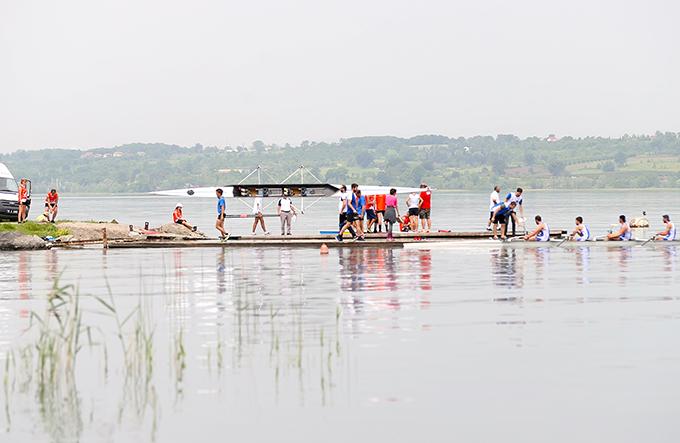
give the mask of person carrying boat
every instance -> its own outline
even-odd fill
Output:
[[[535,230],[528,234],[524,236],[524,239],[528,241],[531,240],[541,242],[546,242],[550,240],[550,230],[548,225],[542,221],[542,217],[539,215],[535,215],[535,222],[537,226]]]
[[[588,241],[592,239],[590,230],[588,226],[583,223],[583,219],[580,215],[575,219],[576,225],[575,229],[572,232],[569,237],[570,240],[579,241]]]
[[[655,235],[655,240],[668,241],[675,241],[676,237],[676,229],[674,225],[671,221],[669,215],[663,215],[663,222],[665,227],[663,231],[660,232]]]
[[[508,219],[513,210],[516,208],[517,204],[515,201],[506,201],[501,203],[500,203],[493,209],[492,213],[493,235],[493,239],[498,239],[497,230],[498,225],[501,224],[501,239],[504,240],[506,239],[506,235]]]
[[[177,203],[173,212],[173,223],[182,225],[195,232],[197,228],[189,224],[183,216],[183,207],[182,203]]]
[[[506,202],[515,202],[517,207],[519,207],[520,217],[521,217],[519,221],[517,217],[516,210],[513,210],[510,215],[512,223],[512,233],[514,237],[516,230],[516,224],[519,224],[519,222],[525,223],[526,219],[524,218],[523,205],[523,189],[520,187],[518,187],[515,193],[508,193],[505,199]]]
[[[606,240],[611,241],[629,241],[631,238],[631,232],[630,227],[626,221],[626,215],[619,215],[619,221],[620,227],[618,231],[610,233],[606,236]]]

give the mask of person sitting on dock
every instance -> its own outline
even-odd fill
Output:
[[[570,241],[571,240],[584,242],[582,241],[590,241],[592,238],[590,230],[588,226],[583,223],[583,217],[579,216],[575,218],[576,227],[569,236]]]
[[[659,232],[655,235],[655,240],[668,241],[675,241],[676,237],[676,229],[674,225],[671,221],[669,215],[663,215],[663,222],[665,227],[663,231]]]
[[[289,192],[285,190],[282,196],[279,200],[277,204],[277,212],[280,218],[281,222],[281,235],[292,235],[291,228],[293,217],[295,215],[297,215],[297,208],[293,205],[292,201],[289,196]]]
[[[535,222],[537,226],[535,230],[528,234],[524,236],[524,240],[528,241],[532,240],[540,242],[546,242],[550,240],[550,231],[549,227],[546,223],[542,221],[542,217],[539,215],[535,215]]]
[[[173,221],[174,223],[182,225],[195,232],[197,227],[189,224],[183,216],[183,207],[182,203],[177,203],[173,212]]]
[[[619,215],[619,221],[620,227],[618,231],[610,233],[606,236],[606,240],[611,241],[629,241],[631,238],[631,231],[630,227],[626,221],[626,215]]]
[[[45,201],[45,210],[47,217],[47,221],[51,223],[55,223],[56,215],[57,217],[59,197],[56,189],[51,189],[47,195]]]
[[[498,225],[501,224],[501,239],[506,240],[507,225],[510,215],[517,205],[516,201],[506,201],[500,203],[496,206],[492,212],[493,235],[493,239],[498,239],[497,230]]]
[[[255,235],[258,224],[261,225],[262,230],[265,235],[270,235],[266,228],[265,223],[263,211],[263,207],[262,192],[258,190],[258,194],[255,198],[253,203],[252,212],[254,216],[254,221],[252,227],[252,234]]]
[[[220,240],[224,241],[228,240],[229,234],[225,231],[224,226],[224,221],[226,217],[226,202],[223,196],[223,190],[219,187],[216,191],[216,196],[218,200],[217,207],[217,219],[215,227],[220,233]]]

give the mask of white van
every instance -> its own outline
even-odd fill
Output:
[[[9,170],[4,164],[0,163],[0,221],[6,220],[13,221],[17,221],[18,215],[18,186],[17,182]],[[28,204],[30,205],[30,180],[27,183],[29,194]]]

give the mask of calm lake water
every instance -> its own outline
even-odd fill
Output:
[[[680,431],[675,424],[675,407],[680,399],[680,341],[680,261],[677,245],[513,248],[509,245],[466,245],[449,249],[332,249],[327,257],[312,249],[231,249],[75,250],[0,253],[0,369],[0,442],[32,442],[343,441],[434,441],[601,442],[678,441]],[[646,209],[656,229],[661,213],[680,214],[680,200],[674,192],[574,192],[529,193],[527,215],[539,212],[555,226],[568,227],[577,212],[602,232],[622,212],[635,215]],[[40,339],[40,326],[55,279],[76,286],[83,317],[74,377],[55,377],[56,383],[44,383],[38,369]],[[124,223],[163,222],[175,201],[154,197],[63,197],[64,218],[117,219]],[[437,229],[478,229],[484,222],[487,194],[441,194],[434,199]],[[333,227],[335,202],[326,201],[299,218],[298,229],[311,231]],[[202,225],[211,223],[212,202],[185,201],[185,211]],[[60,313],[75,304],[66,291]],[[101,297],[117,314],[92,296]]]

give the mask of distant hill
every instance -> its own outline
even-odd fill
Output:
[[[653,135],[612,138],[532,137],[521,139],[513,135],[464,137],[453,138],[441,135],[421,135],[409,138],[381,136],[347,138],[335,143],[304,142],[297,146],[278,146],[256,141],[250,147],[224,148],[202,146],[182,147],[178,145],[134,143],[115,147],[84,150],[48,149],[0,155],[0,162],[7,164],[16,175],[31,178],[35,190],[42,192],[53,186],[67,192],[140,192],[181,187],[235,183],[259,164],[273,177],[281,180],[302,163],[321,180],[336,183],[357,182],[371,184],[416,185],[422,181],[441,189],[487,189],[497,182],[505,187],[520,185],[531,188],[611,188],[680,187],[680,133],[658,132]]]

